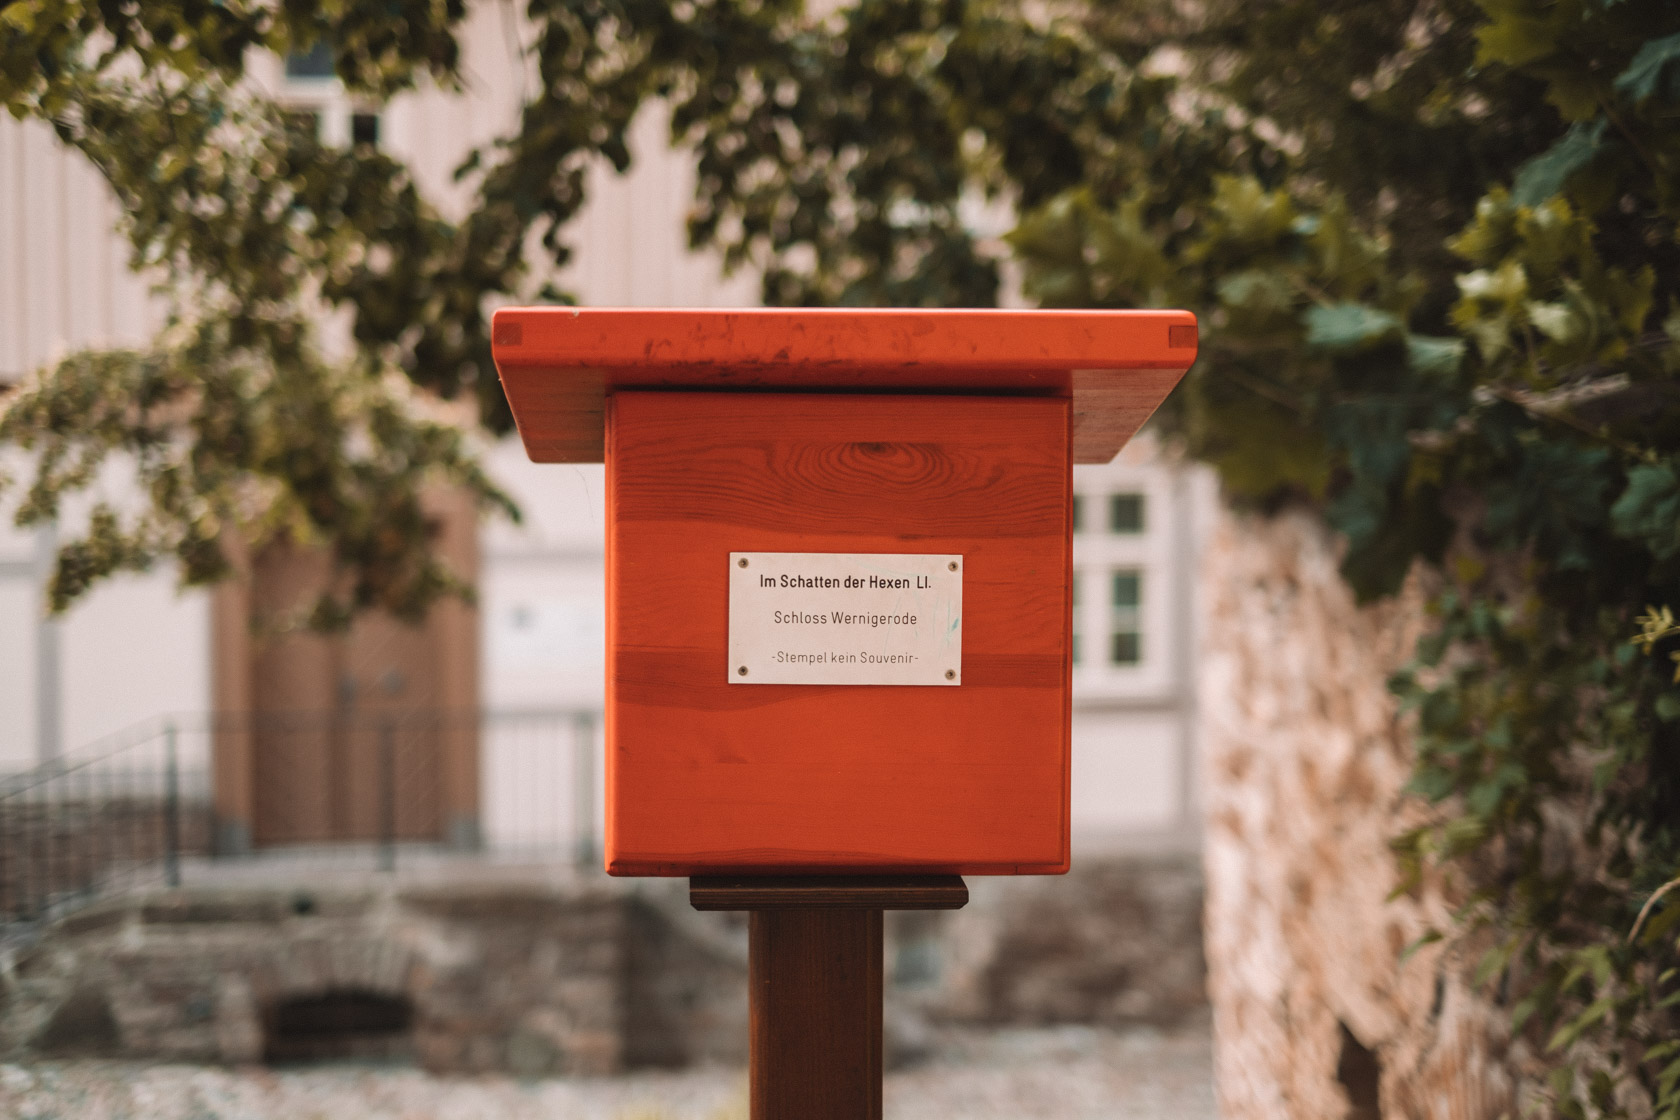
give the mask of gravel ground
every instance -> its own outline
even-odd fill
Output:
[[[409,1069],[332,1066],[278,1072],[96,1061],[0,1066],[0,1116],[12,1120],[641,1120],[738,1120],[745,1117],[745,1075],[738,1069],[710,1068],[674,1073],[642,1073],[612,1078],[521,1081],[504,1077],[440,1078]],[[1169,1033],[1068,1028],[942,1033],[930,1059],[886,1077],[885,1114],[889,1120],[1049,1120],[1215,1119],[1210,1037],[1205,1026]]]

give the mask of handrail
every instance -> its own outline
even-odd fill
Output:
[[[141,721],[46,764],[0,776],[0,939],[128,886],[156,881],[173,887],[224,862],[230,853],[217,851],[212,765],[218,735],[254,735],[253,749],[273,748],[287,736],[303,735],[313,756],[328,760],[318,789],[303,785],[302,807],[372,795],[360,825],[299,841],[292,847],[360,867],[372,843],[374,870],[395,871],[399,852],[414,846],[451,850],[472,835],[451,835],[440,797],[438,735],[472,728],[479,763],[478,845],[481,854],[511,853],[593,869],[598,859],[597,762],[600,709],[546,709],[306,710],[264,713],[175,713]],[[344,761],[351,742],[361,743],[359,770]]]

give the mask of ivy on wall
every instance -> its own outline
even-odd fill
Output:
[[[627,128],[642,105],[660,98],[699,170],[690,236],[762,271],[769,303],[990,305],[1010,265],[1045,306],[1187,306],[1202,316],[1203,356],[1162,420],[1246,502],[1311,504],[1347,541],[1343,573],[1365,599],[1390,593],[1420,564],[1436,572],[1435,630],[1393,685],[1418,726],[1414,789],[1436,815],[1396,844],[1403,872],[1444,871],[1456,885],[1461,923],[1492,945],[1479,971],[1539,1060],[1525,1099],[1553,1116],[1680,1116],[1680,891],[1661,892],[1680,874],[1680,701],[1672,611],[1680,605],[1680,8],[1668,0],[1291,0],[1019,5],[998,0],[854,0],[817,17],[792,0],[529,0],[533,86],[515,133],[474,153],[459,170],[476,203],[459,223],[439,216],[398,161],[366,145],[329,149],[240,82],[249,52],[329,45],[344,84],[367,97],[392,96],[423,80],[458,87],[461,2],[202,0],[171,5],[13,0],[0,6],[0,98],[15,115],[44,119],[99,167],[123,203],[136,261],[165,269],[176,301],[173,324],[150,352],[74,356],[7,397],[0,437],[42,453],[21,516],[46,519],[115,450],[136,453],[153,503],[142,516],[106,511],[62,554],[54,596],[62,603],[108,572],[174,554],[190,581],[220,575],[224,534],[292,533],[332,544],[345,577],[316,615],[329,624],[370,603],[414,613],[452,586],[431,555],[419,486],[442,474],[500,501],[447,426],[429,420],[409,389],[475,399],[487,424],[507,424],[486,346],[487,297],[562,298],[546,284],[595,161],[628,167]],[[350,313],[356,350],[346,363],[320,359],[309,328],[322,302]],[[984,225],[999,209],[1021,216],[1003,238]]]
[[[1145,179],[1108,198],[1078,190],[1031,214],[1013,237],[1027,264],[1028,290],[1051,303],[1176,302],[1204,311],[1205,353],[1175,420],[1194,451],[1218,465],[1229,489],[1261,501],[1308,500],[1347,541],[1343,573],[1364,598],[1390,593],[1419,562],[1438,573],[1434,630],[1392,685],[1418,728],[1413,791],[1436,807],[1432,819],[1395,842],[1407,886],[1431,869],[1445,871],[1458,903],[1456,935],[1474,928],[1490,946],[1475,970],[1539,1058],[1522,1070],[1524,1105],[1556,1116],[1680,1116],[1680,907],[1669,893],[1680,870],[1680,692],[1670,659],[1679,647],[1667,608],[1680,594],[1680,9],[1657,4],[1491,0],[1473,5],[1271,5],[1212,28],[1198,91],[1249,131],[1234,150],[1261,153],[1256,173],[1214,165],[1203,178]]]

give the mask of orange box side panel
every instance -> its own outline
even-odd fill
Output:
[[[685,875],[711,870],[1047,873],[1065,871],[1068,863],[1070,486],[1070,404],[1066,398],[935,397],[623,392],[608,400],[607,867],[615,875]],[[963,684],[957,687],[730,685],[725,682],[729,552],[959,553],[964,556]]]

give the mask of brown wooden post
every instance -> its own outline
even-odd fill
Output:
[[[879,877],[777,877],[716,876],[691,878],[690,898],[697,910],[749,910],[750,1087],[752,1120],[879,1120],[882,1113],[883,910],[892,909],[957,909],[967,902],[967,887],[958,875]]]
[[[749,955],[751,1094],[753,1120],[778,1117],[805,1117],[814,1120],[877,1120],[881,1116],[883,911],[875,909],[763,910],[750,912]]]

